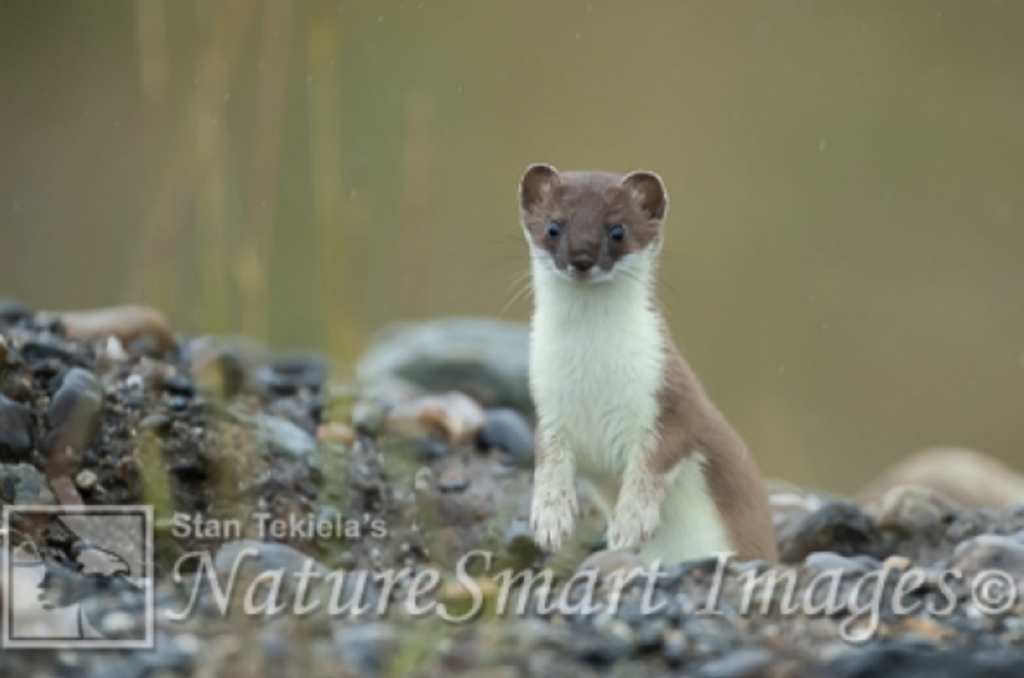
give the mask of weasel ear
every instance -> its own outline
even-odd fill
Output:
[[[655,173],[643,171],[637,171],[629,174],[623,178],[622,184],[630,190],[632,199],[637,202],[650,220],[662,220],[667,210],[667,194],[661,178]]]
[[[519,193],[520,205],[524,211],[530,211],[544,196],[549,195],[553,187],[559,180],[558,172],[553,166],[545,164],[532,164],[526,171],[521,179]]]

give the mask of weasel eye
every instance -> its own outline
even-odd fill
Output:
[[[561,234],[563,226],[562,223],[553,220],[549,224],[546,232],[549,237],[554,238]]]
[[[609,236],[613,241],[618,242],[623,242],[625,238],[625,231],[622,225],[617,224],[610,227],[609,232]]]

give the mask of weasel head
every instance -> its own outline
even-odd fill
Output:
[[[640,170],[623,176],[601,172],[560,172],[550,165],[534,164],[526,170],[520,183],[519,194],[521,222],[534,259],[562,277],[579,283],[598,283],[613,280],[619,272],[625,274],[641,263],[652,263],[660,249],[662,224],[667,212],[667,195],[663,182],[657,174]]]

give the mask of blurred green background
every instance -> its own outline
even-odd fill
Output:
[[[78,308],[141,300],[163,307],[182,332],[245,332],[279,347],[319,347],[350,362],[375,329],[396,320],[472,314],[498,316],[517,289],[512,281],[527,267],[515,200],[518,177],[529,162],[546,161],[561,168],[652,169],[665,177],[671,200],[660,292],[676,338],[714,398],[746,437],[768,474],[849,493],[902,455],[935,444],[969,445],[1018,465],[1024,450],[1024,2],[912,0],[857,2],[365,2],[169,0],[1,0],[0,5],[0,294],[20,297],[38,309]],[[509,305],[503,317],[528,320],[530,299]]]

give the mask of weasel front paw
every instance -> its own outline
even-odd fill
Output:
[[[568,538],[573,531],[578,510],[575,489],[571,486],[567,489],[535,487],[532,504],[530,524],[537,544],[543,551],[552,552],[559,550],[564,539]]]
[[[614,511],[608,537],[608,548],[612,550],[635,550],[644,544],[654,533],[659,526],[660,518],[660,505],[650,502],[631,502],[627,504],[619,504]]]

